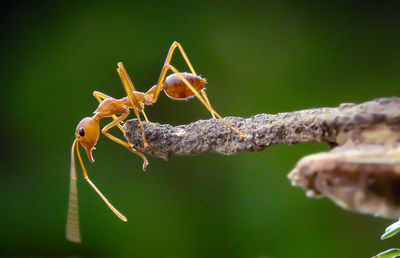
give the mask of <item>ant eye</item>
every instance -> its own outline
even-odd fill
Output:
[[[81,128],[79,130],[79,135],[83,137],[85,134],[84,130],[85,129]]]

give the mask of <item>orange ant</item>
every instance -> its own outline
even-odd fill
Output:
[[[77,187],[77,173],[75,165],[75,150],[82,168],[84,178],[103,200],[107,205],[121,220],[126,222],[127,220],[107,199],[90,180],[82,160],[79,149],[79,144],[86,149],[87,155],[90,161],[94,162],[92,151],[98,140],[100,133],[100,129],[99,122],[101,118],[108,117],[112,117],[113,121],[106,125],[101,131],[105,135],[111,140],[124,146],[132,152],[140,156],[143,160],[143,170],[145,170],[148,164],[147,158],[140,152],[132,148],[130,144],[108,133],[110,129],[116,126],[124,133],[124,129],[120,123],[124,121],[130,113],[130,109],[133,110],[139,122],[142,137],[145,149],[149,148],[145,135],[139,112],[143,114],[145,121],[149,121],[144,111],[144,105],[151,105],[157,101],[161,90],[165,92],[168,97],[177,100],[183,100],[191,97],[196,96],[206,108],[210,111],[213,118],[217,117],[233,131],[239,135],[241,140],[244,140],[244,135],[228,123],[212,108],[205,91],[206,80],[197,75],[185,52],[182,47],[178,42],[174,42],[171,46],[168,53],[157,84],[152,87],[145,93],[136,91],[132,82],[122,63],[118,63],[117,71],[121,80],[127,96],[120,99],[116,99],[97,91],[92,92],[94,96],[100,103],[92,117],[87,117],[80,121],[75,132],[76,137],[73,143],[71,151],[70,192],[66,234],[67,239],[73,242],[81,243],[81,239],[79,225],[78,206]],[[180,73],[175,67],[170,64],[173,54],[176,48],[178,48],[192,73]],[[165,76],[170,69],[174,73],[166,77]]]

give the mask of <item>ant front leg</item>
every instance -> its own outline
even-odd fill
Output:
[[[124,113],[119,117],[115,116],[115,120],[108,124],[102,129],[102,133],[106,136],[113,141],[122,145],[132,152],[140,156],[143,160],[143,170],[145,171],[147,167],[148,163],[148,161],[144,154],[131,147],[129,143],[122,140],[108,133],[108,129],[109,130],[117,125],[124,134],[126,133],[120,124],[120,123],[126,119],[130,113],[130,112],[128,108],[126,108],[126,112]]]

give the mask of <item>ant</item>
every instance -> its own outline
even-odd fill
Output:
[[[93,95],[100,103],[93,116],[84,118],[77,126],[75,133],[76,138],[73,142],[71,150],[70,191],[68,214],[66,232],[66,236],[69,241],[80,243],[81,239],[79,226],[77,184],[77,173],[75,163],[75,151],[76,151],[83,173],[84,178],[103,200],[107,205],[121,220],[126,222],[127,220],[107,199],[91,181],[84,166],[79,149],[79,144],[86,149],[88,159],[94,163],[92,152],[100,134],[100,127],[99,122],[101,118],[108,117],[112,117],[113,121],[106,125],[101,131],[105,135],[113,141],[122,145],[132,152],[140,156],[143,160],[143,170],[145,170],[148,164],[147,158],[140,152],[136,150],[128,143],[108,133],[110,129],[116,126],[124,133],[124,129],[120,123],[124,121],[130,113],[130,108],[134,111],[139,123],[145,149],[150,148],[146,140],[142,123],[139,112],[143,114],[144,120],[149,121],[144,111],[144,105],[151,105],[157,101],[162,89],[168,97],[177,100],[184,100],[194,96],[198,98],[205,107],[210,111],[213,118],[218,118],[230,128],[231,130],[239,135],[241,140],[245,138],[243,134],[233,127],[220,116],[212,107],[205,91],[206,79],[197,75],[182,46],[177,42],[173,42],[168,53],[159,78],[157,84],[152,87],[145,93],[136,91],[134,86],[126,70],[121,62],[118,63],[117,71],[124,88],[127,96],[120,99],[116,99],[100,92],[94,90]],[[180,73],[175,67],[170,64],[173,54],[177,47],[192,73]],[[170,69],[174,73],[165,77]]]

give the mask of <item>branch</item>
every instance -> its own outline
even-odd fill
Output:
[[[246,119],[238,117],[225,117],[226,121],[239,130],[247,137],[244,141],[240,141],[237,134],[230,131],[228,127],[219,120],[213,119],[196,121],[187,125],[174,126],[163,124],[148,122],[143,123],[146,138],[150,146],[148,150],[144,149],[140,129],[136,119],[127,121],[124,126],[125,132],[125,137],[134,148],[155,156],[167,159],[174,155],[184,155],[214,152],[226,155],[230,155],[245,151],[261,151],[271,145],[278,144],[293,144],[311,142],[325,142],[332,146],[341,145],[350,139],[354,141],[364,141],[369,132],[361,133],[374,125],[385,124],[390,130],[398,125],[400,121],[400,98],[393,97],[378,99],[357,105],[350,103],[342,104],[337,108],[319,108],[278,114],[274,115],[268,114],[259,114]]]
[[[308,155],[300,160],[288,176],[292,183],[305,189],[308,196],[315,197],[326,196],[340,206],[349,210],[392,218],[400,218],[400,97],[378,99],[357,105],[350,103],[342,104],[336,108],[319,108],[273,115],[267,114],[259,114],[247,119],[236,117],[226,117],[227,122],[242,132],[246,137],[245,141],[240,141],[238,136],[219,120],[214,119],[197,121],[187,125],[174,126],[155,123],[144,123],[145,136],[150,146],[146,151],[143,146],[142,135],[136,119],[127,121],[124,126],[126,138],[133,147],[149,154],[167,159],[173,155],[185,155],[212,152],[229,155],[245,151],[260,151],[274,144],[292,144],[310,142],[324,142],[334,147],[331,151]]]
[[[326,196],[342,208],[363,213],[377,215],[388,218],[400,218],[400,144],[391,145],[373,144],[346,144],[343,146],[339,146],[328,152],[323,152],[306,156],[299,161],[294,169],[289,173],[288,177],[294,185],[300,186],[305,189],[308,197],[321,197]]]

